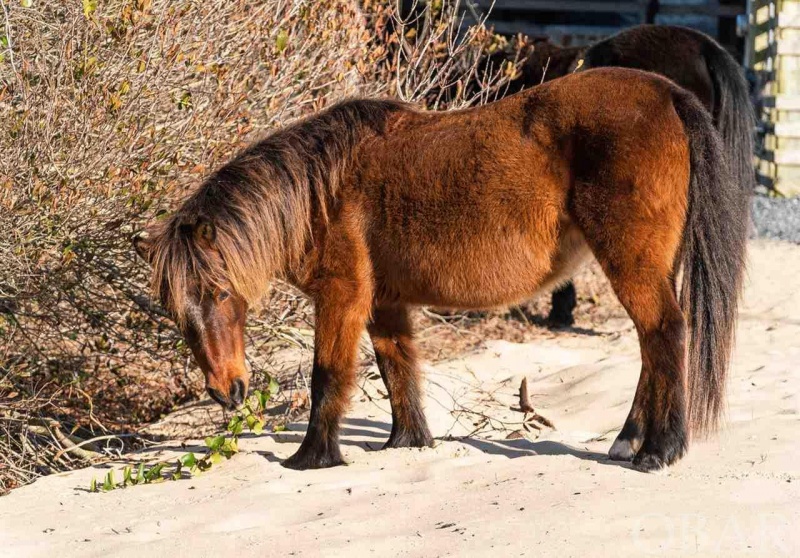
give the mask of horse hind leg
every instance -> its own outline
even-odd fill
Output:
[[[611,280],[616,292],[634,322],[639,336],[642,358],[642,369],[630,413],[609,454],[612,459],[632,460],[637,468],[647,471],[657,470],[673,463],[685,454],[688,444],[685,392],[686,379],[685,364],[686,326],[669,277],[657,278],[651,281],[629,282],[618,277]]]
[[[375,351],[377,364],[389,396],[392,412],[392,428],[390,436],[383,448],[416,447],[432,447],[433,439],[428,428],[421,402],[421,375],[418,364],[408,312],[405,307],[377,308],[367,328]]]
[[[582,224],[587,241],[609,280],[615,293],[635,325],[640,343],[642,367],[631,410],[620,433],[608,453],[612,459],[631,460],[637,468],[647,471],[657,470],[675,462],[686,452],[688,442],[686,390],[686,324],[676,297],[674,271],[683,225],[680,199],[661,205],[662,212],[639,206],[621,190],[620,205],[607,206],[601,215],[592,204],[584,204]]]

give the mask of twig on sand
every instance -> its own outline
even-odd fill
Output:
[[[538,430],[542,429],[535,423],[538,423],[554,430],[556,430],[555,426],[550,420],[536,412],[530,400],[527,382],[527,378],[526,377],[522,379],[519,390],[519,407],[511,409],[525,413],[525,424],[529,423]],[[528,417],[529,412],[532,416]]]

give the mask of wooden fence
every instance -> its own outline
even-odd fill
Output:
[[[722,4],[717,0],[667,0],[659,2],[648,0],[631,0],[619,2],[598,0],[464,0],[471,5],[471,11],[486,13],[491,7],[492,11],[489,22],[497,32],[504,34],[522,33],[529,36],[547,36],[554,42],[576,45],[590,43],[617,32],[625,27],[645,23],[673,23],[673,19],[687,16],[704,17],[711,21],[720,18],[735,18],[745,11],[744,2],[735,4]],[[568,21],[581,18],[585,23]],[[541,16],[567,16],[550,18]],[[546,21],[553,18],[557,21]]]
[[[757,180],[763,185],[786,195],[800,195],[800,0],[750,0],[748,6],[747,43],[745,57],[745,64],[755,71],[762,84],[763,106],[759,116],[759,139],[756,157]]]

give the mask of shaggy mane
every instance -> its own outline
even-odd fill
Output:
[[[187,297],[192,293],[201,296],[228,280],[238,294],[252,304],[263,296],[271,278],[283,275],[300,262],[310,239],[312,213],[325,219],[330,201],[336,197],[343,173],[349,164],[354,148],[367,136],[383,133],[387,119],[393,112],[408,110],[408,105],[397,101],[356,99],[342,102],[318,114],[291,124],[249,147],[209,177],[183,204],[176,212],[150,230],[149,258],[153,269],[152,293],[169,309],[180,324],[185,321]],[[200,218],[212,222],[216,233],[213,244],[221,257],[210,256],[195,240],[193,230]]]

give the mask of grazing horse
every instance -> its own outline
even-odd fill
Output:
[[[696,95],[711,114],[724,142],[724,148],[734,170],[734,177],[742,188],[748,191],[754,186],[753,153],[753,135],[755,119],[749,88],[741,67],[729,53],[709,36],[689,28],[675,26],[641,25],[624,30],[617,34],[587,47],[559,47],[543,41],[535,41],[523,50],[523,60],[518,77],[509,83],[506,93],[511,94],[566,75],[573,72],[602,67],[627,67],[661,74]],[[549,321],[560,326],[573,324],[573,312],[577,300],[573,284],[569,282],[553,294]],[[486,63],[495,66],[505,58],[504,52],[487,57]]]
[[[416,305],[486,308],[520,302],[557,281],[593,253],[636,327],[641,344],[642,368],[631,411],[609,454],[650,472],[674,462],[686,452],[690,434],[713,429],[721,412],[743,271],[749,204],[744,190],[730,177],[723,146],[710,116],[694,96],[655,74],[616,68],[581,72],[480,107],[450,112],[424,112],[394,100],[350,100],[293,124],[250,146],[214,173],[173,214],[133,240],[139,254],[153,267],[152,290],[176,320],[206,377],[208,392],[229,409],[240,405],[248,387],[243,334],[247,309],[265,294],[271,278],[280,277],[306,293],[315,302],[315,339],[309,426],[301,447],[284,465],[298,470],[343,464],[337,434],[355,382],[359,337],[367,327],[392,407],[392,429],[386,447],[428,446],[433,443],[421,405],[422,388],[408,308]]]

